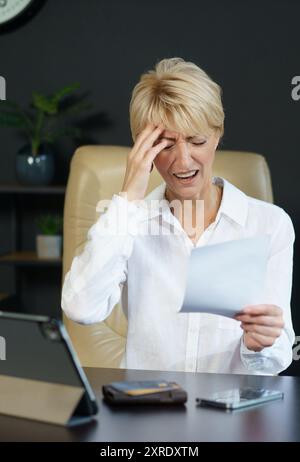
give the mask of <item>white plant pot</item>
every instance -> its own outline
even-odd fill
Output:
[[[52,236],[44,235],[37,235],[36,240],[37,248],[37,252],[38,258],[60,258],[61,256],[62,237],[59,235],[50,235]]]

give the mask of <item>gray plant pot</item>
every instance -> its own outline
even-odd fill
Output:
[[[60,235],[51,235],[53,236],[45,235],[37,235],[36,237],[37,253],[38,258],[60,258],[61,256],[62,238]]]
[[[27,152],[26,148],[22,148],[17,154],[16,159],[16,175],[18,180],[21,184],[28,185],[47,185],[51,183],[53,179],[54,175],[54,155],[50,152],[42,152],[36,156],[32,156],[31,152]]]

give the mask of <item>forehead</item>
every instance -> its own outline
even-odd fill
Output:
[[[199,133],[183,133],[178,131],[174,131],[166,129],[162,132],[161,136],[170,138],[174,139],[183,138],[191,138],[199,136],[201,136],[201,134]]]

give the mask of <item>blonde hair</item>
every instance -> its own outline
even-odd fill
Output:
[[[157,124],[162,123],[168,130],[182,133],[186,136],[193,136],[199,134],[207,135],[212,130],[216,131],[221,138],[224,132],[224,112],[221,99],[222,91],[220,86],[215,82],[200,68],[194,63],[185,61],[181,58],[171,58],[162,60],[156,64],[155,69],[143,74],[133,90],[130,105],[130,125],[133,141],[148,123]]]

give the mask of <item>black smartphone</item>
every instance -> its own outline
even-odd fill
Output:
[[[261,388],[235,388],[213,393],[211,396],[203,398],[196,398],[197,405],[202,406],[212,406],[228,410],[240,409],[245,407],[256,406],[256,405],[274,400],[283,399],[284,394],[280,391]]]

